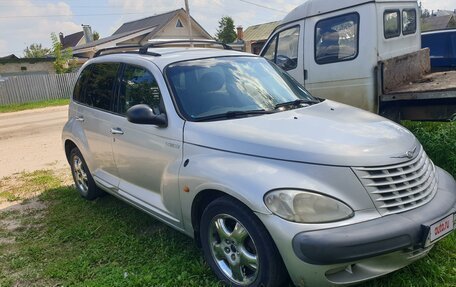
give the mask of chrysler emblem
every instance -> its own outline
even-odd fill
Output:
[[[413,148],[413,149],[406,152],[405,151],[405,155],[401,156],[391,157],[392,158],[405,158],[412,159],[414,157],[417,147]]]

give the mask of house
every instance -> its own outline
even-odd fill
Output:
[[[242,27],[238,27],[238,38],[244,42],[244,51],[256,54],[259,54],[261,50],[265,44],[268,38],[275,28],[279,25],[280,21],[275,21],[277,22],[272,22],[261,24],[256,25],[248,27],[245,31],[242,31]]]
[[[83,31],[78,32],[65,36],[61,31],[59,34],[59,39],[61,44],[64,49],[68,48],[72,48],[73,49],[77,46],[79,46],[93,41],[93,37],[92,30],[90,25],[83,25],[85,24],[81,25],[83,29]]]
[[[157,15],[152,16],[137,20],[125,23],[118,28],[111,36],[107,37],[88,43],[74,47],[73,51],[73,55],[77,57],[86,58],[92,57],[97,50],[110,47],[130,45],[143,45],[149,42],[155,41],[172,40],[178,40],[189,39],[189,30],[186,11],[182,8],[180,9]],[[211,35],[197,22],[191,17],[192,38],[196,40],[212,40]]]
[[[44,58],[17,58],[14,54],[9,56],[0,58],[0,77],[14,76],[28,74],[55,74],[55,71],[53,63],[55,59],[50,57]]]
[[[456,28],[456,13],[451,14],[438,16],[434,16],[434,14],[428,17],[422,19],[422,26],[421,30],[424,31],[439,30],[452,28]]]

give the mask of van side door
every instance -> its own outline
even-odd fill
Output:
[[[304,53],[304,42],[303,38],[304,26],[304,21],[299,21],[286,26],[277,31],[270,39],[261,53],[261,56],[275,63],[284,70],[286,71],[294,78],[303,85],[305,84],[306,73],[304,66],[304,61],[303,57]]]

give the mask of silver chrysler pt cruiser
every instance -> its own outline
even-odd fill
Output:
[[[401,126],[374,114],[332,101],[313,97],[285,72],[265,59],[254,55],[227,50],[208,48],[175,48],[150,44],[136,49],[101,51],[81,68],[69,108],[69,118],[63,130],[63,143],[78,192],[86,199],[93,199],[105,192],[114,195],[195,239],[211,269],[224,284],[232,286],[283,286],[290,278],[296,286],[327,286],[353,284],[381,276],[403,267],[426,255],[437,241],[451,233],[455,225],[456,201],[456,184],[452,176],[433,164],[414,135]]]

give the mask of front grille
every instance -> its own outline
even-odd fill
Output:
[[[383,215],[399,213],[413,209],[423,205],[432,200],[437,190],[437,182],[435,176],[435,167],[421,147],[418,155],[412,160],[399,164],[389,166],[369,167],[355,167],[353,169],[367,190],[370,196],[374,202],[378,211]]]

